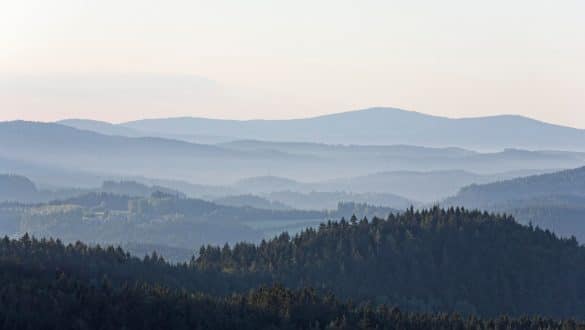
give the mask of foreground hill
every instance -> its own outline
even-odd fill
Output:
[[[329,294],[321,294],[313,289],[290,290],[279,286],[265,287],[227,296],[208,294],[223,289],[241,290],[245,286],[225,288],[226,282],[245,283],[245,277],[235,281],[231,277],[211,272],[198,271],[192,264],[171,266],[154,254],[141,260],[131,257],[119,248],[89,247],[81,243],[65,246],[56,240],[39,240],[25,236],[18,240],[3,239],[0,243],[0,280],[8,285],[0,286],[0,320],[3,329],[359,329],[556,329],[577,329],[585,325],[570,320],[556,321],[540,317],[515,319],[500,317],[493,320],[444,314],[416,314],[401,312],[399,308],[346,303]]]
[[[333,290],[336,294],[358,300],[364,299],[397,304],[402,307],[416,310],[457,311],[490,316],[505,313],[510,315],[541,314],[559,317],[585,317],[585,248],[578,246],[575,240],[561,240],[549,232],[517,224],[512,218],[456,209],[443,210],[435,208],[420,212],[409,211],[400,215],[391,215],[387,221],[379,219],[322,224],[318,231],[310,229],[294,237],[284,234],[270,241],[257,245],[242,243],[231,248],[207,247],[202,249],[196,262],[200,269],[270,279],[294,288],[309,286]]]
[[[303,119],[283,120],[252,120],[244,121],[197,118],[177,118],[140,120],[121,124],[125,127],[145,131],[164,133],[199,134],[233,136],[245,139],[257,139],[261,140],[317,142],[336,144],[375,144],[379,145],[398,144],[406,144],[437,147],[452,146],[475,149],[496,149],[513,148],[574,150],[585,151],[585,131],[577,129],[549,124],[519,116],[501,116],[455,119],[427,115],[420,113],[391,108],[372,108],[363,110],[348,112]]]
[[[315,288],[320,292],[332,292],[344,299],[349,297],[360,306],[363,302],[384,303],[405,310],[432,312],[458,312],[489,317],[501,314],[514,315],[537,315],[565,318],[585,319],[585,248],[578,246],[575,240],[563,240],[546,231],[517,224],[511,218],[457,209],[443,210],[436,208],[430,210],[393,215],[386,220],[375,219],[371,221],[353,219],[323,224],[317,230],[309,229],[294,237],[284,234],[259,244],[241,243],[234,246],[206,246],[188,264],[168,265],[157,255],[150,255],[142,261],[131,257],[119,248],[89,248],[79,242],[65,248],[61,243],[49,240],[35,241],[26,236],[18,241],[0,240],[0,263],[3,279],[14,285],[33,301],[44,301],[45,294],[70,293],[51,301],[77,303],[85,308],[92,300],[77,301],[74,289],[93,285],[97,289],[109,290],[114,306],[130,299],[132,306],[142,306],[144,299],[160,302],[162,306],[177,306],[173,290],[184,290],[179,297],[185,297],[194,292],[225,296],[277,282],[291,289]],[[144,288],[142,298],[132,298],[132,288]],[[3,303],[16,294],[5,286]],[[283,306],[278,299],[265,300],[267,306]],[[301,317],[302,312],[290,310],[290,317]],[[284,297],[294,297],[293,293],[278,291]],[[89,293],[93,289],[80,289]]]

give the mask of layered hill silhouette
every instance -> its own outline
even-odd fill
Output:
[[[581,242],[585,242],[585,166],[580,168],[518,178],[485,184],[468,186],[461,189],[459,193],[453,197],[446,199],[442,204],[449,205],[463,205],[467,207],[503,212],[514,215],[517,220],[526,224],[531,223],[538,226],[549,229],[562,236],[568,237],[575,236]]]
[[[368,109],[309,118],[285,120],[248,120],[244,121],[186,117],[180,118],[146,119],[123,123],[117,126],[136,131],[167,136],[217,136],[235,139],[256,139],[260,140],[318,142],[332,144],[349,144],[376,145],[405,144],[438,147],[451,146],[482,150],[500,150],[506,148],[574,150],[585,151],[585,130],[550,124],[525,117],[512,115],[456,119],[434,116],[393,108],[370,108]],[[87,128],[103,132],[107,128],[76,122],[70,121],[65,123],[73,126]]]
[[[402,145],[379,146],[343,145],[331,145],[315,143],[275,142],[244,140],[218,144],[200,144],[159,137],[137,137],[103,134],[59,124],[17,121],[0,123],[0,140],[11,142],[0,144],[0,171],[4,173],[17,173],[31,178],[37,183],[66,187],[94,187],[106,180],[134,180],[176,189],[193,196],[216,198],[228,195],[267,193],[280,191],[372,193],[393,194],[415,201],[432,202],[453,194],[461,187],[474,183],[484,183],[553,170],[581,166],[585,160],[585,153],[562,151],[530,151],[518,149],[508,149],[498,152],[479,152],[458,148],[436,148]]]
[[[585,167],[581,167],[575,169],[559,171],[557,172],[523,177],[480,185],[472,185],[464,188],[454,197],[447,200],[448,202],[468,205],[474,207],[487,207],[504,203],[509,204],[519,201],[556,196],[566,196],[585,197]]]
[[[18,239],[3,238],[0,244],[0,277],[5,285],[0,287],[3,305],[0,314],[7,329],[59,329],[68,324],[75,328],[150,329],[168,328],[183,329],[547,329],[579,329],[583,327],[583,285],[578,279],[583,276],[583,250],[570,241],[561,241],[546,233],[520,228],[506,221],[471,223],[462,220],[452,224],[439,219],[441,230],[437,231],[434,224],[424,219],[421,226],[408,220],[399,225],[378,220],[370,225],[327,224],[318,232],[295,237],[293,241],[284,236],[257,247],[238,245],[238,249],[208,247],[201,250],[202,256],[178,265],[167,264],[156,252],[139,259],[118,247],[89,246],[80,242],[68,245],[53,239],[38,239],[25,235]],[[302,272],[307,279],[297,291],[280,285],[269,285],[271,275],[278,278],[287,267]],[[375,290],[377,294],[392,294],[389,305],[376,305],[360,297]],[[354,254],[341,254],[334,249],[334,245],[349,245]],[[351,302],[339,301],[329,290],[353,297]],[[455,238],[469,232],[475,232],[473,241]],[[487,319],[493,313],[524,316],[518,319],[503,316]],[[513,236],[514,240],[507,245],[501,229]],[[435,254],[429,249],[442,244],[442,254]],[[329,276],[325,265],[337,270],[336,277]],[[561,321],[541,316],[576,318]],[[249,261],[259,265],[257,270],[249,270]],[[410,241],[398,250],[395,243],[404,243],[404,237]],[[478,215],[461,214],[473,222]],[[385,233],[381,239],[367,231]],[[451,309],[463,314],[445,313]],[[428,308],[438,306],[440,313]],[[320,276],[327,280],[316,284]],[[550,299],[558,293],[562,298]],[[264,283],[271,286],[256,287]]]

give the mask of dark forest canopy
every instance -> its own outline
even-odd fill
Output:
[[[309,229],[293,237],[286,234],[259,245],[240,243],[231,248],[203,247],[196,264],[199,268],[233,274],[261,274],[295,289],[307,286],[330,289],[338,295],[359,300],[365,299],[383,303],[395,303],[410,309],[428,311],[457,311],[490,316],[506,313],[511,315],[544,314],[559,317],[585,317],[585,248],[578,246],[575,239],[560,239],[550,232],[518,224],[511,217],[455,208],[447,209],[435,208],[421,211],[410,210],[400,215],[391,214],[387,220],[374,219],[370,222],[365,219],[325,223],[317,230]]]
[[[503,314],[515,316],[528,315],[541,315],[549,317],[585,319],[585,248],[579,246],[575,239],[560,239],[550,232],[516,223],[511,217],[455,208],[447,209],[435,208],[421,211],[409,210],[401,215],[391,214],[386,221],[376,218],[371,220],[355,218],[322,224],[318,229],[308,229],[292,237],[286,233],[257,245],[246,243],[220,247],[206,246],[188,263],[169,265],[158,255],[149,256],[143,260],[131,256],[119,248],[92,248],[80,243],[67,246],[52,240],[36,240],[26,237],[18,241],[3,240],[0,260],[12,262],[22,269],[37,270],[49,279],[57,269],[89,283],[98,283],[105,277],[116,286],[125,283],[147,283],[176,289],[222,296],[277,283],[294,290],[312,287],[321,292],[331,292],[343,299],[399,306],[402,310],[424,312],[457,312],[485,317],[493,317]]]
[[[18,240],[0,239],[0,279],[4,285],[0,286],[0,326],[4,329],[309,329],[465,329],[584,329],[585,325],[570,320],[560,321],[539,317],[481,319],[442,313],[410,313],[389,305],[376,305],[366,302],[351,303],[340,300],[330,293],[308,288],[291,290],[279,285],[263,286],[249,290],[233,287],[230,283],[244,283],[250,279],[200,270],[195,263],[171,266],[155,254],[141,260],[130,256],[119,248],[89,247],[81,243],[66,246],[56,240],[37,240],[26,235]],[[218,294],[222,291],[240,293]]]

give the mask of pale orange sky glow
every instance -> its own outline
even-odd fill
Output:
[[[117,122],[147,117],[193,116],[242,119],[261,118],[298,118],[376,106],[389,106],[449,117],[463,117],[502,114],[519,114],[554,123],[585,128],[585,2],[576,0],[560,1],[493,1],[482,3],[459,0],[435,1],[310,1],[276,2],[259,0],[245,1],[143,1],[10,0],[0,3],[0,120],[22,119],[48,121],[67,118],[88,118]]]

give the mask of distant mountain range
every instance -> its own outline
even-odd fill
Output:
[[[436,148],[400,145],[384,146],[332,145],[313,143],[253,141],[249,140],[209,145],[157,137],[133,137],[103,134],[58,124],[17,121],[13,122],[0,122],[0,141],[11,141],[0,145],[0,173],[13,173],[27,176],[41,186],[76,188],[91,188],[107,180],[133,180],[153,185],[159,185],[182,191],[191,196],[219,198],[228,195],[269,193],[278,191],[372,193],[392,194],[405,197],[411,201],[434,202],[456,193],[459,188],[474,183],[485,183],[560,169],[582,166],[585,162],[585,153],[560,151],[530,151],[515,149],[484,153],[458,148]]]
[[[241,167],[236,162],[250,162],[253,174],[254,162],[265,164],[286,160],[287,155],[276,155],[272,153],[268,155],[231,150],[211,145],[197,144],[176,140],[154,137],[129,137],[103,134],[73,128],[58,124],[16,121],[12,122],[0,122],[0,141],[10,141],[10,143],[0,143],[0,157],[10,163],[21,162],[34,163],[38,168],[41,163],[50,168],[57,168],[94,173],[113,173],[124,176],[137,175],[175,179],[185,178],[197,181],[206,178],[227,178],[225,182],[230,180],[229,176],[223,175],[228,171],[236,173],[235,168]],[[10,165],[6,166],[0,164],[0,168],[5,167],[7,172],[11,172]],[[217,164],[222,164],[221,170],[217,172]],[[234,180],[242,176],[235,176],[230,179]]]
[[[454,119],[429,115],[392,108],[370,108],[364,110],[354,111],[303,119],[279,120],[248,120],[244,121],[186,117],[180,118],[146,119],[123,123],[116,125],[79,120],[66,120],[61,123],[74,127],[92,130],[100,133],[133,136],[149,136],[169,137],[202,143],[206,143],[242,139],[249,139],[273,141],[297,141],[336,144],[384,145],[401,144],[440,147],[458,147],[479,150],[502,150],[508,148],[518,148],[532,150],[547,149],[585,151],[585,130],[550,124],[525,117],[512,115]]]

